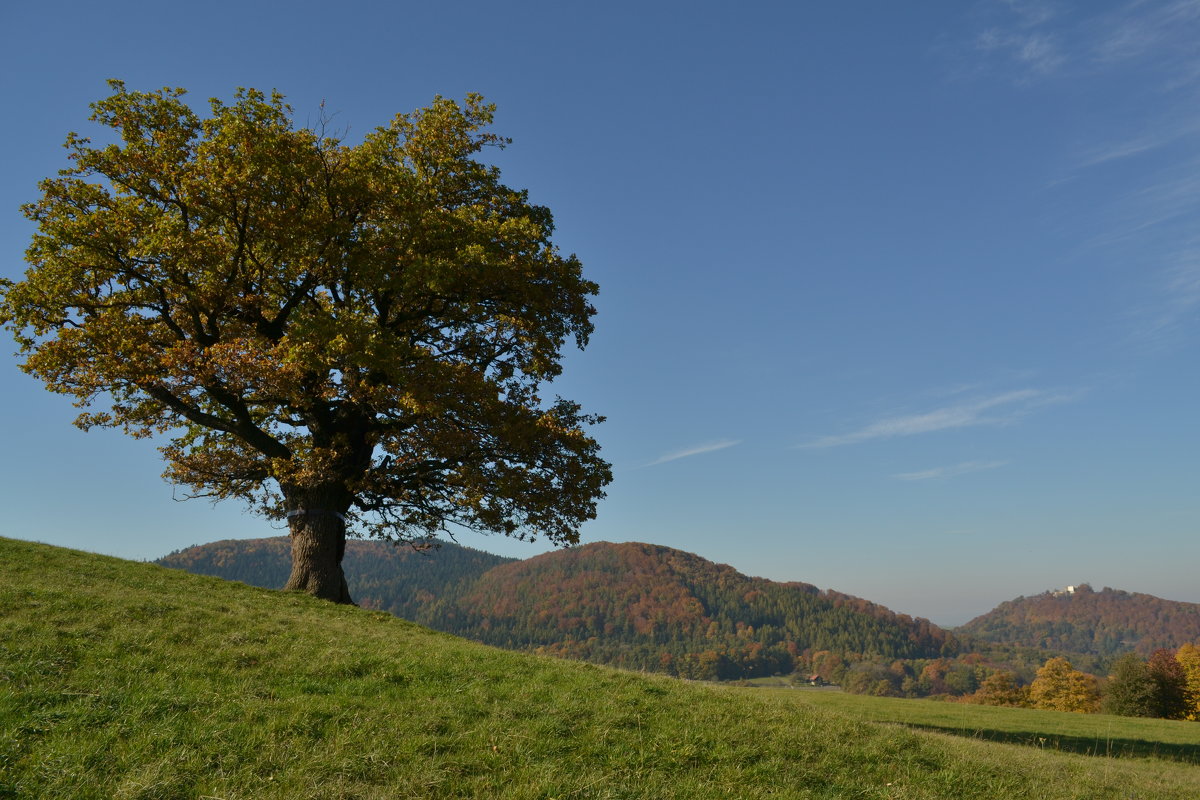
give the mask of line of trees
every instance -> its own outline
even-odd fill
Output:
[[[1132,652],[1123,655],[1114,662],[1106,681],[1074,668],[1066,658],[1052,657],[1038,670],[1036,678],[1027,685],[1021,685],[1012,672],[996,671],[984,680],[977,691],[965,699],[970,702],[988,705],[1015,706],[1084,713],[1100,712],[1124,716],[1200,720],[1200,647],[1188,642],[1176,650],[1158,648],[1146,660]]]

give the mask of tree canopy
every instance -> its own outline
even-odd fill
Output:
[[[1052,657],[1037,672],[1037,676],[1030,686],[1030,700],[1036,708],[1083,713],[1095,712],[1099,708],[1100,694],[1096,678],[1073,668],[1069,661],[1061,657]]]
[[[1145,662],[1135,653],[1131,652],[1123,655],[1115,662],[1103,697],[1102,710],[1106,713],[1123,716],[1140,717],[1155,717],[1157,711],[1155,699],[1156,687]]]
[[[323,130],[297,127],[281,94],[240,89],[228,105],[214,98],[204,119],[185,102],[182,88],[138,93],[113,80],[114,95],[93,104],[92,120],[116,133],[105,145],[73,133],[65,141],[72,165],[41,184],[42,197],[23,210],[39,227],[27,252],[26,279],[0,286],[0,321],[14,333],[24,357],[22,368],[83,407],[77,425],[117,427],[136,437],[159,436],[169,479],[203,496],[244,499],[270,517],[288,520],[293,541],[292,587],[349,602],[340,565],[346,531],[401,540],[421,539],[451,524],[524,538],[542,535],[556,543],[574,543],[612,475],[587,427],[600,420],[567,399],[544,400],[539,392],[560,372],[561,351],[570,339],[582,349],[591,335],[595,284],[583,278],[580,262],[554,246],[552,213],[501,182],[499,170],[476,159],[482,148],[508,143],[488,130],[495,107],[472,94],[462,104],[438,97],[426,108],[396,117],[352,146]]]

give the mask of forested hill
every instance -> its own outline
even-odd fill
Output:
[[[1185,643],[1200,640],[1200,604],[1167,600],[1150,595],[1105,588],[1098,592],[1085,585],[1074,587],[1074,592],[1056,591],[1008,601],[961,627],[959,632],[993,642],[1053,650],[1087,653],[1102,656],[1133,650],[1145,655],[1157,648],[1176,648]]]
[[[448,544],[426,554],[377,542],[349,541],[344,565],[351,594],[360,605],[382,609],[443,631],[508,648],[530,650],[695,678],[740,678],[791,672],[821,651],[885,659],[932,658],[959,652],[954,636],[925,620],[899,615],[868,601],[801,583],[780,583],[749,577],[689,553],[650,544],[601,542],[552,552],[519,562]],[[274,588],[282,586],[288,575],[289,540],[284,538],[220,542],[179,551],[158,561],[164,565]]]
[[[426,616],[431,604],[462,583],[473,581],[489,569],[513,560],[449,542],[441,542],[438,547],[418,551],[409,546],[377,541],[348,540],[346,548],[344,567],[351,595],[360,606],[387,611],[397,616],[438,627]],[[290,572],[290,540],[285,536],[247,540],[224,540],[177,551],[157,560],[161,565],[200,574],[211,575],[266,588],[279,589],[285,584]]]
[[[686,552],[649,544],[601,542],[545,554],[492,569],[455,600],[440,603],[439,624],[445,630],[499,646],[539,648],[545,652],[637,668],[662,670],[686,677],[745,677],[791,671],[796,656],[807,651],[870,654],[891,658],[935,657],[955,652],[958,644],[950,634],[924,620],[898,615],[874,603],[801,583],[778,583],[744,575]]]

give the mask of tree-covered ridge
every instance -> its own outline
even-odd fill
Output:
[[[436,623],[428,618],[429,605],[464,582],[473,580],[486,571],[512,559],[442,541],[438,546],[419,551],[410,546],[378,541],[349,540],[347,544],[344,561],[348,585],[361,606],[387,611],[403,618],[421,621],[437,628]],[[287,536],[247,540],[225,540],[179,550],[158,560],[161,565],[273,589],[285,586],[291,567],[291,545]]]
[[[1200,638],[1200,604],[1167,600],[1146,594],[1121,591],[1106,587],[1098,592],[1085,584],[1074,588],[1073,592],[1047,592],[1031,597],[1021,597],[1002,603],[991,611],[967,623],[958,631],[992,642],[1107,656],[1132,650],[1145,655],[1158,648],[1174,649]]]
[[[799,583],[779,583],[747,576],[689,553],[651,544],[603,542],[546,554],[490,570],[454,602],[440,603],[443,629],[500,646],[539,648],[545,652],[698,678],[735,678],[791,672],[804,652],[830,651],[898,658],[934,657],[958,651],[955,637],[926,621],[899,615],[865,600]]]
[[[448,543],[428,554],[372,541],[349,541],[345,558],[348,585],[363,605],[384,610],[446,632],[513,649],[534,649],[557,655],[696,678],[738,678],[787,673],[807,667],[813,654],[834,652],[852,658],[934,658],[959,652],[956,638],[925,620],[899,615],[868,601],[801,583],[779,583],[747,576],[684,551],[648,544],[592,543],[517,562]],[[165,565],[276,589],[288,575],[288,539],[283,538],[218,542],[181,551],[159,560]]]

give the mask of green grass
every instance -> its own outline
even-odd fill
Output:
[[[769,697],[778,702],[829,710],[863,721],[898,724],[987,740],[1020,744],[1042,749],[1065,751],[1095,756],[1159,758],[1200,766],[1200,724],[1191,722],[973,705],[962,703],[861,696],[839,692],[800,688],[748,690],[760,697]]]
[[[0,798],[289,798],[897,798],[1145,798],[1200,798],[1200,768],[1144,759],[1093,758],[890,727],[801,703],[490,649],[377,613],[84,553],[0,538]]]

